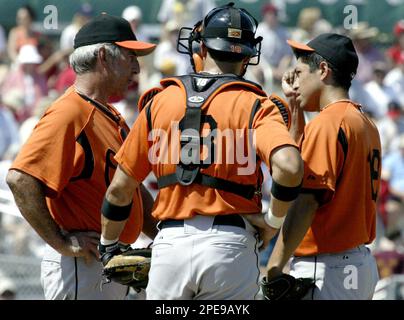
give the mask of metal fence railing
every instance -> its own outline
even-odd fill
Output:
[[[0,254],[0,269],[2,272],[2,277],[7,279],[13,284],[16,295],[16,299],[21,300],[43,300],[44,298],[43,291],[40,282],[40,267],[41,259],[36,257],[26,257],[4,254]]]

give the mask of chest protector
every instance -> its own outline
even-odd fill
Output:
[[[238,183],[204,174],[201,169],[208,167],[200,159],[200,147],[202,138],[200,134],[202,123],[202,119],[206,116],[202,112],[203,105],[210,103],[214,97],[226,88],[231,87],[241,87],[245,90],[251,91],[259,96],[266,97],[266,94],[259,85],[231,74],[217,75],[213,75],[193,74],[182,76],[164,79],[160,82],[164,88],[173,85],[177,85],[185,92],[186,102],[185,116],[180,123],[181,134],[180,135],[180,159],[187,159],[187,163],[179,162],[174,173],[157,178],[158,188],[160,189],[177,184],[188,186],[194,183],[232,193],[251,200],[255,195],[260,195],[260,191],[262,182],[262,173],[256,185],[248,185]],[[149,131],[152,129],[151,116],[151,108],[153,96],[150,92],[155,92],[156,94],[161,90],[153,90],[145,93],[146,99],[141,98],[142,103],[142,107],[145,105]],[[290,116],[289,111],[285,104],[279,97],[271,96],[270,98],[280,110],[286,125],[289,125],[289,120]],[[249,129],[251,129],[255,114],[259,109],[261,105],[258,98],[252,107],[249,123]]]

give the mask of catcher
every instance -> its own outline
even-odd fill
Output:
[[[147,101],[141,100],[142,109],[127,139],[115,158],[119,166],[105,196],[102,212],[103,229],[101,241],[106,251],[114,246],[124,225],[137,186],[152,170],[157,178],[159,191],[152,213],[159,221],[159,232],[154,241],[149,280],[146,290],[147,299],[182,300],[186,299],[203,300],[253,300],[259,291],[257,258],[259,241],[256,226],[261,230],[267,241],[278,231],[288,208],[299,193],[303,166],[297,147],[289,133],[283,117],[282,100],[268,97],[258,85],[243,78],[248,66],[259,62],[261,37],[254,37],[258,23],[248,12],[231,3],[214,9],[193,28],[183,28],[177,45],[191,58],[195,73],[162,81],[163,90]],[[261,216],[261,187],[262,181],[261,162],[265,162],[272,174],[274,200],[263,224],[254,224],[254,216]],[[252,131],[256,136],[255,148],[248,148],[248,166],[238,158]],[[219,132],[237,133],[226,138],[226,145],[219,145]],[[165,134],[168,139],[159,139],[159,134]],[[168,160],[162,150],[167,150]]]

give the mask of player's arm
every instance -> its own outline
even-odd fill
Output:
[[[286,145],[278,148],[273,151],[270,160],[272,171],[272,177],[273,181],[271,191],[271,198],[270,207],[268,211],[265,215],[255,214],[245,216],[253,225],[259,228],[261,237],[265,247],[279,230],[288,211],[291,205],[299,193],[301,183],[303,176],[303,163],[299,151],[293,146]]]
[[[7,176],[7,182],[14,196],[15,201],[22,215],[41,237],[51,246],[58,251],[63,251],[66,245],[65,240],[58,225],[53,220],[46,204],[44,186],[41,181],[40,181],[28,174],[17,170],[11,169]]]
[[[108,202],[119,212],[121,210],[127,210],[129,213],[132,205],[132,199],[137,187],[140,187],[140,192],[142,197],[143,209],[143,231],[150,239],[154,239],[157,233],[156,225],[158,221],[151,215],[154,202],[153,198],[148,190],[141,184],[140,184],[130,176],[125,173],[122,169],[118,169],[110,186],[107,191],[106,196],[104,201],[104,205]],[[103,215],[101,216],[102,234],[104,239],[111,240],[118,239],[125,226],[127,220],[127,216],[124,220],[115,221],[120,217],[115,217],[113,212],[110,213],[114,216],[109,217],[104,215],[108,213],[104,206],[105,211],[103,209]]]
[[[303,161],[297,148],[290,146],[283,146],[276,149],[272,152],[270,160],[272,172],[272,176],[271,199],[268,212],[264,216],[265,223],[272,229],[277,231],[281,228],[287,213],[293,202],[297,197],[300,191],[301,184],[303,177]]]
[[[156,226],[158,222],[151,214],[154,203],[154,200],[152,196],[149,191],[145,188],[143,184],[141,184],[140,187],[141,194],[142,198],[143,208],[143,214],[144,218],[143,223],[143,233],[145,233],[150,239],[154,239],[157,233],[157,229]]]
[[[101,220],[102,231],[101,244],[105,239],[109,243],[112,241],[117,242],[129,217],[131,211],[134,194],[136,190],[139,186],[138,182],[124,171],[121,166],[118,166],[110,185],[107,190],[103,202]]]
[[[88,264],[98,255],[96,246],[98,242],[99,235],[95,233],[81,232],[62,234],[60,228],[53,219],[46,204],[45,191],[45,186],[42,182],[30,175],[19,170],[11,169],[7,176],[7,182],[14,196],[17,205],[22,215],[44,241],[61,254],[67,256],[72,256],[83,257]]]
[[[270,160],[272,172],[272,178],[271,199],[270,208],[273,214],[274,215],[281,218],[285,217],[291,205],[299,193],[301,184],[303,177],[303,161],[297,148],[290,146],[284,146],[279,148],[278,148],[273,152]]]
[[[298,246],[311,225],[316,211],[319,205],[314,194],[310,193],[301,193],[293,204],[289,210],[270,258],[267,265],[268,275],[268,280],[282,273],[282,271],[287,262]]]

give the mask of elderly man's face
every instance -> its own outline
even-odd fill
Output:
[[[140,69],[139,63],[135,52],[124,48],[120,48],[121,54],[118,59],[115,60],[110,63],[111,68],[112,82],[113,86],[115,90],[114,94],[121,95],[125,94],[129,86],[132,82],[135,75],[139,73]]]

